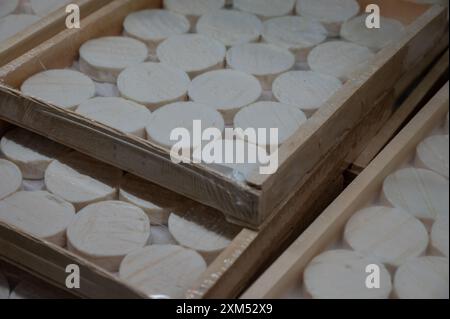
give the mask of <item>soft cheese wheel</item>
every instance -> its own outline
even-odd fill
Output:
[[[189,86],[191,82],[189,76],[182,70],[165,64],[148,62],[127,68],[119,75],[117,83],[120,94],[124,97],[146,106],[151,110],[155,110],[164,105],[175,102],[186,100]]]
[[[185,35],[172,36],[160,44],[157,49],[157,55],[160,61],[167,64],[178,68],[188,73],[191,78],[192,79],[201,74],[208,71],[223,68],[226,53],[226,49],[224,45],[215,39],[199,34],[187,34]]]
[[[371,207],[357,212],[348,222],[345,228],[344,235],[345,242],[354,250],[378,260],[386,265],[395,268],[400,266],[411,259],[420,256],[425,253],[428,247],[429,240],[427,231],[423,224],[417,219],[403,210],[378,206],[380,207]]]
[[[259,129],[265,129],[266,133],[265,136],[255,135],[257,136],[238,136],[243,139],[246,138],[250,143],[257,144],[262,147],[271,146],[277,146],[282,144],[288,140],[307,120],[306,115],[298,108],[285,104],[274,102],[258,102],[244,108],[237,113],[234,120],[234,127],[242,129],[243,130],[254,129],[257,133]],[[278,137],[277,141],[272,141],[270,129],[278,129]]]
[[[168,229],[168,227],[164,225],[160,225],[162,226],[152,226],[151,229],[151,241],[152,245],[177,245],[176,241],[173,237]]]
[[[196,252],[179,246],[171,245],[153,245],[133,252],[124,258],[121,264],[119,273],[120,279],[125,281],[134,287],[140,290],[152,298],[167,298],[180,299],[185,297],[188,291],[206,270],[207,266],[202,257]]]
[[[449,263],[447,258],[437,257],[421,257],[410,261],[398,269],[395,275],[394,284],[394,293],[397,298],[402,299],[449,299]]]
[[[203,209],[199,208],[190,210],[182,214],[174,213],[170,215],[168,223],[170,233],[180,245],[197,251],[204,257],[207,262],[212,262],[218,255],[222,251],[230,244],[232,239],[236,236],[239,230],[237,227],[227,223],[221,214],[209,209]]]
[[[273,45],[261,43],[254,44],[250,43],[232,47],[227,53],[226,59],[228,67],[256,76],[260,81],[263,89],[268,90],[272,89],[272,84],[275,78],[281,74],[291,69],[295,64],[295,57],[289,50],[277,47]]]
[[[344,23],[341,30],[341,37],[348,41],[362,45],[371,49],[372,50],[377,51],[382,49],[389,44],[394,42],[400,38],[404,30],[404,27],[402,23],[396,20],[383,17],[380,17],[380,28],[367,28],[366,23],[367,15],[363,15],[352,19]]]
[[[307,59],[310,68],[314,71],[335,77],[345,82],[355,73],[363,70],[374,57],[374,53],[367,48],[357,44],[341,41],[330,41],[319,45],[311,51]]]
[[[194,126],[194,121],[201,121],[202,130],[209,128],[216,128],[223,132],[225,127],[224,121],[220,113],[212,109],[205,105],[193,102],[179,102],[164,106],[153,113],[147,125],[146,130],[148,139],[166,148],[170,149],[176,145],[181,146],[181,149],[192,149],[200,145],[191,145],[191,141],[183,141],[171,140],[171,135],[174,129],[185,129],[189,131],[192,138],[193,134]]]
[[[20,169],[24,179],[39,180],[44,178],[45,171],[52,160],[69,152],[69,149],[62,145],[26,130],[20,128],[16,128],[6,133],[0,141],[0,151],[8,160],[16,164]]]
[[[200,16],[208,13],[208,12],[223,8],[225,5],[225,0],[164,0],[164,7],[169,10],[176,13],[184,15],[188,18],[192,26],[195,26]]]
[[[274,18],[269,20],[264,23],[263,39],[264,41],[289,50],[296,56],[297,61],[302,62],[306,62],[307,56],[312,48],[325,41],[327,37],[327,31],[322,24],[313,19],[295,16],[285,16],[287,17]]]
[[[219,111],[225,119],[226,124],[233,124],[233,120],[235,115],[241,108],[257,101],[262,94],[262,89],[260,83],[255,77],[239,71],[231,70],[220,70],[206,73],[194,79],[188,91],[189,97],[193,101],[207,105]]]
[[[303,277],[306,293],[314,299],[388,299],[392,289],[391,276],[385,267],[380,263],[353,251],[341,250],[336,250],[323,253],[312,260],[305,270]],[[366,271],[366,267],[373,264],[380,268],[380,289],[368,289],[366,285],[368,274]]]
[[[9,284],[5,276],[0,272],[0,300],[2,300],[9,299],[10,293],[10,289]]]
[[[88,118],[118,130],[124,133],[134,135],[138,137],[145,138],[145,127],[152,113],[144,106],[122,98],[112,97],[97,97],[81,104],[76,110],[76,112]]]
[[[124,22],[124,31],[125,35],[130,36],[146,43],[151,53],[155,54],[157,46],[164,40],[173,35],[182,34],[187,33],[190,29],[190,22],[182,15],[164,10],[141,10],[143,11],[134,12],[127,16]]]
[[[0,202],[0,221],[4,222],[37,237],[48,241],[63,248],[66,243],[66,229],[73,220],[75,213],[74,207],[69,203],[60,198],[45,191],[29,192],[22,191],[14,194]]]
[[[14,15],[9,15],[0,19],[0,43],[8,39],[30,26],[39,21],[39,17],[33,15],[23,14],[12,14]]]
[[[73,1],[71,0],[29,0],[33,11],[35,14],[41,17],[44,17],[56,10],[61,8],[67,4],[71,3]]]
[[[36,191],[45,190],[45,183],[44,179],[38,180],[34,180],[24,179],[22,183],[22,189],[25,191]]]
[[[311,71],[291,71],[281,75],[274,81],[272,89],[275,99],[280,102],[285,104],[294,106],[300,109],[309,117],[310,117],[342,87],[341,81],[335,77]]]
[[[262,22],[254,15],[243,12],[231,10],[218,10],[206,14],[199,19],[197,26],[197,32],[218,40],[228,47],[235,45],[251,42],[258,42],[263,30]]]
[[[426,139],[417,147],[416,158],[416,166],[424,168],[429,169],[449,179],[449,135],[439,135],[437,136],[433,136]]]
[[[121,71],[130,66],[144,62],[147,58],[149,54],[148,50],[145,44],[137,40],[127,37],[111,36],[90,40],[83,44],[80,49],[80,70],[95,80],[101,82],[116,83],[117,77]]]
[[[80,72],[69,70],[49,70],[37,74],[28,79],[22,84],[21,89],[23,93],[60,107],[72,110],[81,103],[95,96],[96,91],[94,82],[88,77]]]
[[[49,191],[58,196],[73,204],[77,210],[78,210],[92,203],[116,198],[117,189],[119,185],[122,174],[120,170],[77,152],[72,152],[53,161],[49,166],[45,174],[45,181],[46,187]]]
[[[0,200],[5,198],[18,191],[22,184],[22,174],[20,170],[16,165],[11,162],[6,160],[0,159]]]
[[[342,24],[357,15],[360,10],[360,6],[357,0],[297,0],[296,11],[298,15],[315,19],[322,23],[327,29],[330,36],[333,37],[339,36]]]
[[[74,221],[69,227],[67,231],[68,245],[69,249],[105,269],[113,272],[117,272],[122,261],[125,256],[145,246],[150,238],[150,222],[146,214],[139,208],[130,204],[118,201],[107,201],[90,205],[81,210],[77,215]]]
[[[0,2],[0,18],[7,16],[15,12],[19,5],[19,0],[4,0]]]
[[[449,193],[449,181],[443,177],[429,170],[410,168],[406,168],[398,171],[386,178],[383,185],[382,196],[383,200],[395,207],[401,208],[424,222],[427,226],[431,226],[435,219],[441,216],[449,216],[449,203],[448,199]]]
[[[448,258],[449,256],[449,216],[440,216],[434,224],[432,228],[431,235],[431,245],[432,253],[444,256]]]
[[[293,12],[295,4],[295,0],[279,0],[275,1],[271,0],[234,0],[233,2],[234,8],[242,11],[252,13],[258,16],[263,19],[282,16],[291,14]]]

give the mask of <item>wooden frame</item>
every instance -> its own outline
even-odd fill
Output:
[[[392,106],[384,100],[396,98],[394,84],[400,81],[409,85],[419,72],[417,67],[436,45],[448,42],[448,38],[443,37],[448,24],[446,10],[438,6],[419,5],[400,0],[395,2],[384,0],[374,1],[381,6],[383,14],[396,18],[409,25],[402,39],[380,51],[367,70],[352,80],[325,105],[287,142],[280,148],[280,168],[276,174],[269,176],[253,174],[246,183],[241,183],[201,165],[190,164],[178,165],[172,163],[167,151],[147,141],[128,136],[93,122],[74,113],[25,97],[16,90],[26,78],[46,68],[68,67],[77,56],[80,45],[88,39],[108,34],[121,33],[122,21],[129,12],[148,7],[159,7],[162,1],[152,0],[116,0],[84,19],[80,30],[66,30],[0,69],[0,118],[9,122],[36,132],[106,162],[223,212],[229,221],[255,229],[262,229],[271,214],[282,214],[287,205],[296,201],[293,196],[308,185],[324,182],[326,175],[317,168],[327,164],[335,169],[334,163],[341,163],[340,171],[344,170],[344,160],[351,160],[360,152],[363,139],[350,136],[382,102],[392,113]],[[372,125],[365,135],[375,134],[391,114],[387,114]],[[363,5],[373,1],[360,0]]]
[[[67,15],[64,8],[61,8],[42,18],[36,23],[6,40],[0,43],[0,66],[4,65],[27,52],[66,28],[65,21]],[[72,2],[76,4],[80,7],[81,19],[87,16],[112,0],[77,0]]]
[[[414,154],[417,145],[435,128],[444,120],[449,108],[449,86],[448,82],[438,93],[360,175],[282,255],[243,295],[242,298],[278,298],[289,290],[293,284],[298,283],[307,264],[316,256],[332,245],[339,237],[349,218],[359,209],[374,199],[374,194],[377,194],[385,178]]]

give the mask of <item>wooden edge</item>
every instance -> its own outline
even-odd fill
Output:
[[[300,281],[301,274],[309,262],[313,258],[331,244],[333,239],[337,238],[348,219],[379,190],[385,178],[408,158],[414,151],[417,145],[445,116],[449,108],[449,83],[447,83],[404,129],[355,180],[321,215],[281,256],[242,296],[243,299],[253,299],[276,298],[280,296],[295,283]]]
[[[423,106],[424,101],[442,78],[447,75],[449,67],[449,50],[446,51],[419,84],[398,108],[398,109],[388,121],[367,147],[352,164],[351,170],[355,172],[360,172],[368,165],[402,128],[405,123],[412,118],[421,106]]]
[[[34,24],[10,38],[4,41],[0,45],[0,57],[1,65],[4,65],[16,58],[24,54],[44,41],[50,38],[59,32],[65,29],[65,22],[67,15],[64,7],[57,10],[42,18]],[[82,19],[112,0],[77,0],[73,2],[80,7],[80,15]]]

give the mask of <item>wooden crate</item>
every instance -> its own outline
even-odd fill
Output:
[[[261,175],[256,172],[249,177],[246,183],[238,182],[203,165],[191,164],[175,165],[170,159],[169,152],[147,141],[128,136],[92,122],[76,114],[26,97],[16,90],[26,78],[45,69],[68,67],[77,57],[79,48],[86,40],[104,35],[119,34],[122,30],[122,21],[130,12],[145,8],[162,6],[159,0],[117,0],[84,19],[81,30],[66,30],[0,69],[0,118],[38,133],[129,172],[223,212],[229,221],[261,231],[274,216],[283,216],[288,211],[292,214],[300,194],[303,199],[310,188],[319,187],[328,177],[344,171],[346,161],[352,162],[392,113],[394,100],[417,76],[424,57],[439,55],[437,51],[448,44],[448,38],[443,36],[448,25],[446,9],[436,6],[419,5],[401,0],[397,1],[383,0],[374,1],[360,0],[363,6],[373,2],[380,5],[383,15],[396,18],[408,26],[402,38],[378,53],[373,62],[358,76],[351,80],[302,127],[279,150],[279,171],[273,175]],[[308,216],[301,216],[303,225],[308,220]],[[364,125],[366,130],[357,130]],[[365,132],[356,136],[356,132]]]
[[[63,7],[42,18],[36,23],[6,40],[0,43],[0,67],[20,56],[49,39],[66,28],[66,24],[65,23],[67,15],[65,11],[65,7]],[[79,5],[81,18],[85,17],[106,4],[113,0],[77,0],[72,2],[73,3]]]
[[[415,155],[416,146],[436,128],[443,123],[449,109],[449,86],[448,82],[437,94],[356,179],[320,216],[242,296],[244,298],[278,298],[286,294],[295,284],[299,284],[301,276],[305,268],[312,259],[333,245],[340,237],[347,222],[355,212],[374,200],[382,186],[384,179]]]

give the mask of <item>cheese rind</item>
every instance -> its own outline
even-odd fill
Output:
[[[258,42],[263,30],[263,26],[260,20],[255,15],[243,12],[231,10],[216,10],[202,16],[199,20],[196,28],[198,33],[206,35],[219,41],[228,47],[235,45],[251,42]]]
[[[206,269],[207,265],[201,256],[195,251],[172,245],[154,245],[135,251],[125,257],[120,266],[119,274],[120,278],[149,296],[155,298],[172,298],[177,299],[184,298],[187,292],[199,278]]]
[[[35,14],[41,17],[44,17],[57,10],[72,2],[71,0],[29,0],[33,11]]]
[[[117,272],[122,261],[125,256],[137,250],[142,248],[147,244],[150,237],[150,222],[146,214],[139,208],[130,204],[118,201],[106,201],[87,206],[79,212],[67,231],[68,245],[68,249],[78,254],[109,271]]]
[[[402,299],[449,299],[449,263],[447,258],[437,257],[421,257],[410,261],[398,269],[395,275],[394,282],[394,293],[397,298]]]
[[[167,64],[185,71],[192,79],[201,74],[212,70],[224,68],[224,62],[226,53],[226,49],[224,45],[215,39],[199,34],[186,34],[182,35],[172,36],[160,44],[157,49],[157,55],[160,61]]]
[[[148,62],[127,68],[119,75],[117,83],[120,94],[124,97],[146,106],[153,111],[164,105],[180,101],[186,100],[188,88],[191,82],[188,75],[182,70],[165,64]]]
[[[94,97],[96,91],[94,82],[88,77],[80,72],[69,70],[49,70],[37,74],[31,77],[24,82],[21,87],[21,91],[25,94],[66,109],[73,110],[80,104],[93,97]]]
[[[319,45],[311,51],[307,59],[310,68],[314,71],[332,76],[338,78],[344,82],[350,79],[352,76],[366,68],[368,64],[375,56],[368,48],[352,43],[341,41],[330,41]]]
[[[143,138],[145,138],[145,126],[151,115],[151,112],[144,106],[122,98],[110,97],[112,98],[102,97],[97,97],[80,104],[76,110],[76,112],[90,119],[111,127],[121,132]]]
[[[442,216],[437,219],[432,228],[431,235],[431,249],[433,254],[441,255],[449,258],[449,216]]]
[[[449,182],[443,177],[429,170],[410,168],[406,168],[398,171],[387,177],[383,184],[382,199],[394,207],[402,208],[407,212],[424,222],[429,227],[439,216],[449,216],[449,204],[448,200],[449,188]]]
[[[86,42],[80,47],[80,70],[95,80],[101,82],[116,83],[117,77],[121,72],[128,67],[144,62],[148,57],[149,53],[146,45],[138,40],[128,37],[113,36],[94,39]]]
[[[9,299],[10,293],[10,289],[9,284],[5,276],[0,272],[0,300],[2,300]]]
[[[241,72],[233,70],[221,70],[206,73],[194,79],[188,91],[189,98],[197,103],[201,103],[219,111],[224,118],[226,123],[231,125],[235,115],[241,108],[257,101],[262,94],[262,89],[260,83],[254,76]]]
[[[19,5],[19,0],[7,0],[5,1],[1,1],[0,4],[0,18],[7,16],[11,14],[16,11]]]
[[[90,204],[101,201],[115,199],[117,195],[117,191],[122,173],[119,169],[113,167],[76,152],[72,152],[53,161],[49,166],[45,173],[45,183],[47,190],[73,204],[77,211]]]
[[[428,138],[418,145],[416,153],[416,158],[415,162],[417,167],[425,168],[433,171],[449,179],[449,135],[436,135]]]
[[[66,230],[72,221],[75,215],[75,209],[71,204],[56,196],[44,191],[38,191],[36,192],[18,192],[5,199],[0,202],[0,221],[4,222],[30,234],[64,248],[66,242]]]
[[[311,71],[291,71],[281,75],[274,81],[272,89],[274,96],[279,102],[299,108],[309,117],[311,116],[337,92],[342,86],[341,81],[335,77]]]
[[[429,242],[428,232],[424,226],[420,221],[403,210],[392,208],[378,206],[364,209],[356,213],[348,222],[345,228],[344,235],[345,242],[354,250],[364,255],[378,260],[391,267],[398,267],[413,258],[421,256],[426,252]]]
[[[295,57],[289,50],[277,47],[273,45],[262,43],[253,44],[253,42],[232,47],[227,53],[226,58],[227,64],[230,68],[256,76],[260,81],[263,89],[268,90],[272,89],[272,84],[275,78],[279,76],[280,74],[290,70],[295,64]]]
[[[341,250],[335,250],[323,253],[312,260],[305,270],[303,277],[306,293],[314,299],[388,299],[392,289],[391,278],[390,274],[384,266],[378,262],[353,251]],[[370,265],[376,265],[379,269],[380,289],[371,289],[367,288],[366,283],[368,276],[366,269]]]
[[[19,168],[15,164],[11,162],[6,160],[0,159],[0,200],[5,198],[18,191],[22,184],[22,174]]]
[[[246,12],[252,13],[258,16],[263,19],[282,16],[291,14],[293,12],[295,4],[295,0],[279,0],[275,1],[271,0],[234,0],[233,2],[234,8]]]
[[[36,16],[27,14],[11,14],[0,19],[0,42],[7,40],[35,23],[39,21],[40,18]]]
[[[62,145],[47,139],[41,136],[20,128],[16,128],[6,133],[0,140],[0,150],[7,159],[17,165],[20,169],[24,179],[39,180],[44,178],[45,171],[52,160],[69,152],[69,149]]]

